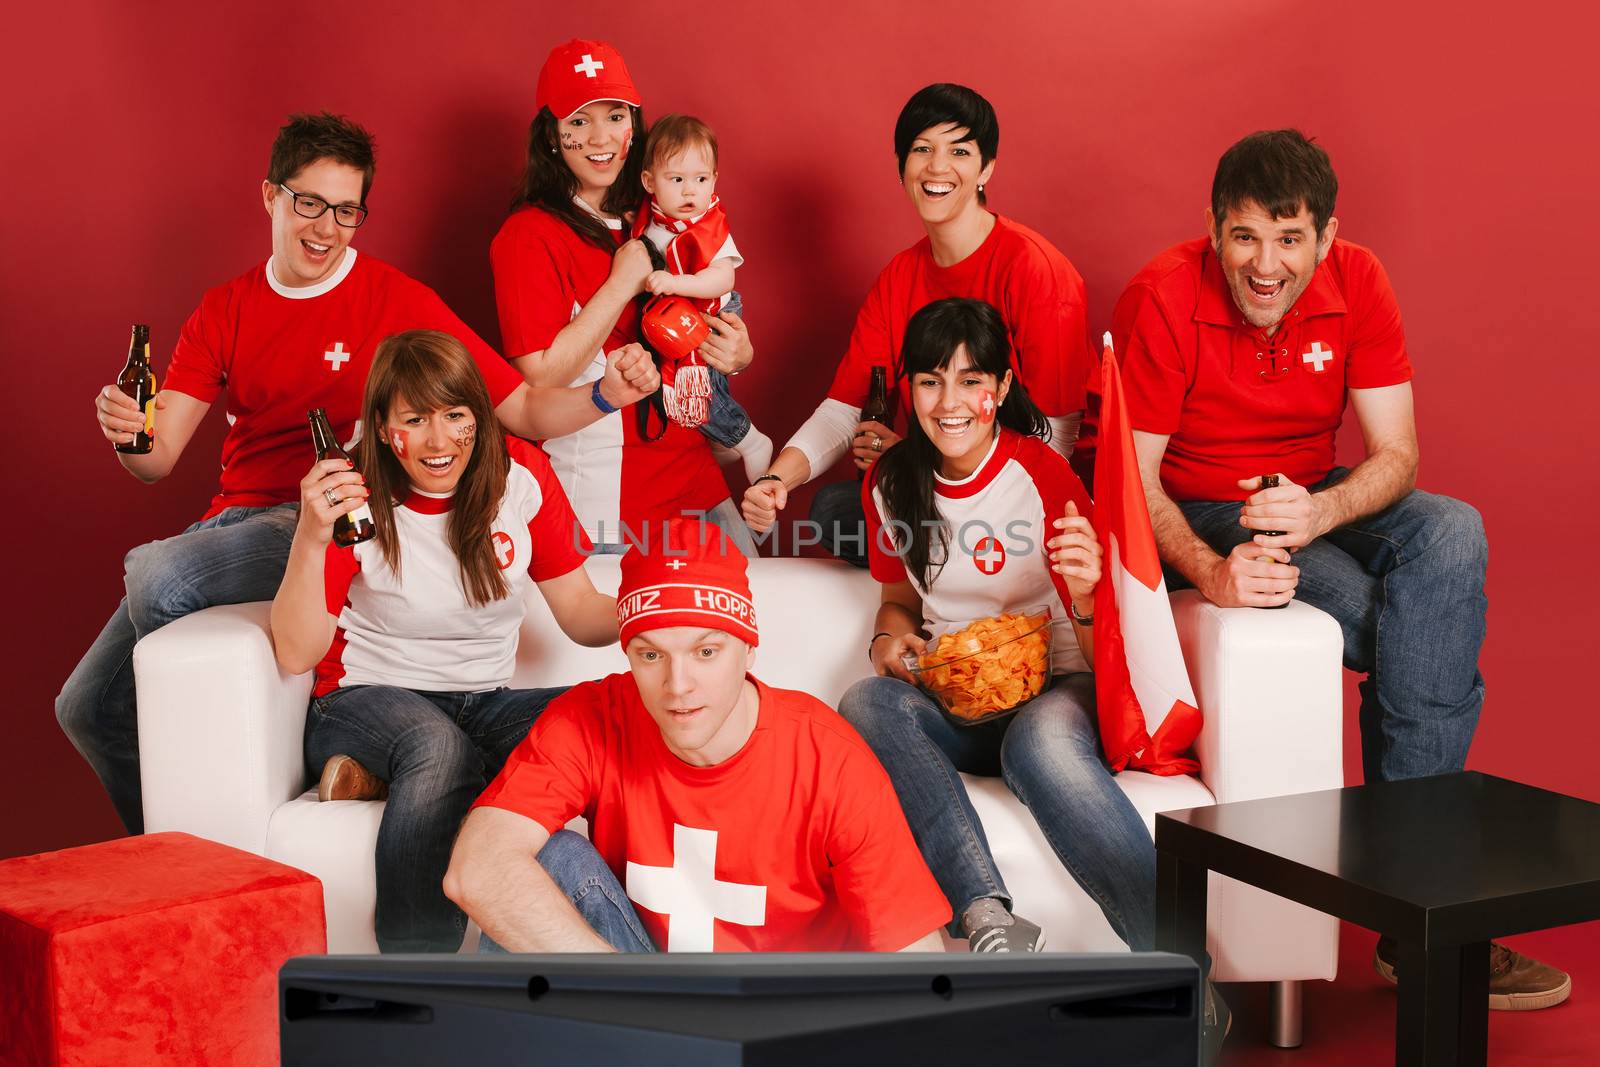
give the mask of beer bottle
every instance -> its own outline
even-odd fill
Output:
[[[875,421],[888,428],[893,427],[893,411],[889,401],[886,379],[886,368],[881,366],[873,366],[870,370],[869,394],[866,405],[862,409],[860,417],[862,422]],[[865,479],[865,470],[858,471],[858,479]]]
[[[1275,488],[1279,486],[1279,476],[1275,474],[1263,474],[1260,479],[1260,489]],[[1277,537],[1284,536],[1285,531],[1258,531],[1262,536]],[[1288,600],[1283,603],[1270,606],[1270,609],[1280,609],[1288,606]],[[1258,560],[1272,562],[1271,556],[1258,557]]]
[[[886,380],[886,367],[874,366],[871,370],[868,400],[861,413],[861,421],[876,421],[888,428],[893,429],[893,412],[889,402]]]
[[[149,326],[144,324],[134,324],[127,361],[117,380],[120,390],[139,405],[144,414],[144,430],[135,433],[132,441],[113,445],[116,452],[139,455],[151,453],[153,446],[153,424],[156,381],[149,360]]]
[[[371,539],[375,534],[375,526],[369,507],[364,503],[360,507],[335,519],[332,534],[333,542],[342,547],[350,547]],[[317,461],[336,459],[349,461],[349,456],[338,443],[328,420],[325,409],[319,407],[310,410],[308,414]]]

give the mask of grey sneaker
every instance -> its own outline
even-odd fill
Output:
[[[1043,938],[1041,927],[1013,914],[1011,923],[1007,925],[988,925],[977,927],[969,932],[969,950],[974,953],[1038,952],[1043,950]]]
[[[1231,1011],[1211,980],[1206,979],[1203,984],[1202,1049],[1202,1062],[1209,1067],[1217,1063],[1223,1043],[1231,1029]]]

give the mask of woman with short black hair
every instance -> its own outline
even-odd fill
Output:
[[[924,229],[924,239],[895,256],[881,273],[859,311],[849,345],[824,400],[774,461],[770,471],[747,490],[741,507],[745,518],[758,532],[767,529],[787,503],[788,492],[822,474],[847,452],[862,471],[900,438],[886,423],[862,419],[873,368],[885,368],[889,382],[899,378],[898,360],[909,319],[927,303],[949,296],[983,300],[999,310],[1009,342],[1010,368],[1048,418],[1051,445],[1065,457],[1071,452],[1084,402],[1084,384],[1094,360],[1088,346],[1084,285],[1073,265],[1043,236],[985,206],[997,163],[1000,124],[986,98],[964,86],[940,82],[917,91],[900,112],[893,137],[900,182]],[[865,567],[860,500],[853,482],[824,486],[814,497],[810,518],[821,527],[822,544],[843,559]],[[909,415],[909,405],[901,398],[900,411]]]

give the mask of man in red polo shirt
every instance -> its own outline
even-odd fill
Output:
[[[749,674],[759,636],[743,557],[714,525],[671,518],[657,541],[624,554],[617,603],[620,637],[631,671],[575,687],[549,705],[462,825],[444,889],[478,923],[492,943],[512,951],[881,951],[943,948],[938,929],[951,920],[950,908],[916,846],[887,774],[859,735],[836,712],[809,695],[765,686]],[[578,814],[588,820],[590,841],[562,828]]]
[[[1158,545],[1174,586],[1191,584],[1219,606],[1280,607],[1297,597],[1331,614],[1342,625],[1345,665],[1364,674],[1360,720],[1366,781],[1393,780],[1462,770],[1483,700],[1484,686],[1476,665],[1485,630],[1486,541],[1479,513],[1463,502],[1414,489],[1418,456],[1409,361],[1396,298],[1381,264],[1368,249],[1335,238],[1337,180],[1325,151],[1293,129],[1251,134],[1219,160],[1206,217],[1209,235],[1168,248],[1137,274],[1116,304],[1112,334],[1123,361],[1129,411]],[[1572,988],[1566,975],[1495,944],[1491,956],[1491,1007],[1522,1011],[1561,1003]],[[1363,434],[1367,456],[1350,470],[1335,465],[1335,437],[1348,399]],[[1394,945],[1378,946],[1378,970],[1393,979]]]

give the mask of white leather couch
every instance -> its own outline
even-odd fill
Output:
[[[279,670],[267,639],[267,603],[208,609],[169,625],[140,642],[135,653],[145,817],[148,831],[182,830],[267,856],[315,874],[324,882],[330,952],[374,952],[374,846],[382,802],[317,802],[302,761],[302,733],[312,679]],[[1341,787],[1341,636],[1332,618],[1299,602],[1283,610],[1219,609],[1188,591],[1172,597],[1180,635],[1205,724],[1197,745],[1201,776],[1166,778],[1125,771],[1117,780],[1151,826],[1157,811]],[[832,561],[801,559],[753,560],[751,578],[762,638],[754,671],[769,684],[807,691],[832,704],[869,669],[865,655],[879,588],[866,573]],[[1051,951],[1115,951],[1123,948],[1096,907],[1060,865],[1027,810],[995,778],[966,781],[1017,910],[1042,925]],[[1289,982],[1336,975],[1337,927],[1335,919],[1212,875],[1209,945],[1219,980]],[[561,634],[536,590],[531,592],[513,686],[569,684],[626,669],[620,650],[577,648]],[[614,593],[618,582],[617,557],[594,557],[587,566],[598,588]],[[1298,985],[1283,985],[1273,999],[1289,1013],[1282,1036],[1297,1030]]]

